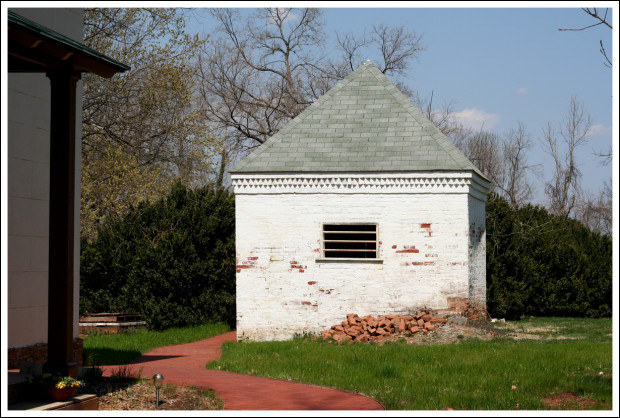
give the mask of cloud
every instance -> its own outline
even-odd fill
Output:
[[[524,95],[528,93],[528,89],[525,87],[519,87],[517,90],[517,94],[520,95]]]
[[[605,127],[605,126],[601,124],[591,125],[588,135],[589,137],[602,136],[604,136],[611,135],[612,131],[612,127]]]
[[[483,128],[486,130],[490,130],[494,128],[500,120],[501,116],[497,114],[488,113],[482,110],[474,108],[469,109],[465,109],[459,112],[455,112],[453,115],[456,119],[466,127],[472,128],[476,130]]]

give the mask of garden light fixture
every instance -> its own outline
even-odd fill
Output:
[[[159,404],[159,391],[163,384],[164,376],[160,374],[156,374],[153,376],[153,380],[156,390],[156,405],[158,408]]]

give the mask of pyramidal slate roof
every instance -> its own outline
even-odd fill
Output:
[[[438,128],[430,122],[370,60],[360,66],[234,167],[230,173],[327,172],[392,172],[415,171],[473,171],[486,178]]]

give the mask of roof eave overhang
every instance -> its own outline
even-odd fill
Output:
[[[8,62],[9,72],[44,72],[52,70],[61,70],[79,72],[89,72],[108,79],[117,73],[127,71],[130,67],[98,52],[80,43],[39,24],[31,21],[11,11],[8,11]]]

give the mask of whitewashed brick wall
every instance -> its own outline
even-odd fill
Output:
[[[485,277],[470,279],[470,272],[480,274],[480,251],[484,251],[484,240],[478,243],[475,250],[470,251],[470,228],[480,226],[480,208],[484,227],[484,201],[478,200],[470,214],[472,174],[457,173],[450,175],[378,175],[371,178],[356,176],[335,180],[328,175],[270,176],[233,175],[236,199],[237,285],[237,334],[239,339],[262,340],[281,340],[305,333],[318,333],[344,320],[348,313],[376,316],[412,312],[425,308],[446,309],[455,299],[466,300],[474,293],[479,304],[484,290],[477,287]],[[383,262],[361,261],[323,261],[321,252],[322,224],[327,223],[356,223],[378,223],[379,258]]]
[[[469,305],[471,309],[480,312],[486,312],[486,221],[485,202],[476,197],[469,195],[469,220],[470,224],[469,245],[469,274],[470,278],[469,289]]]

